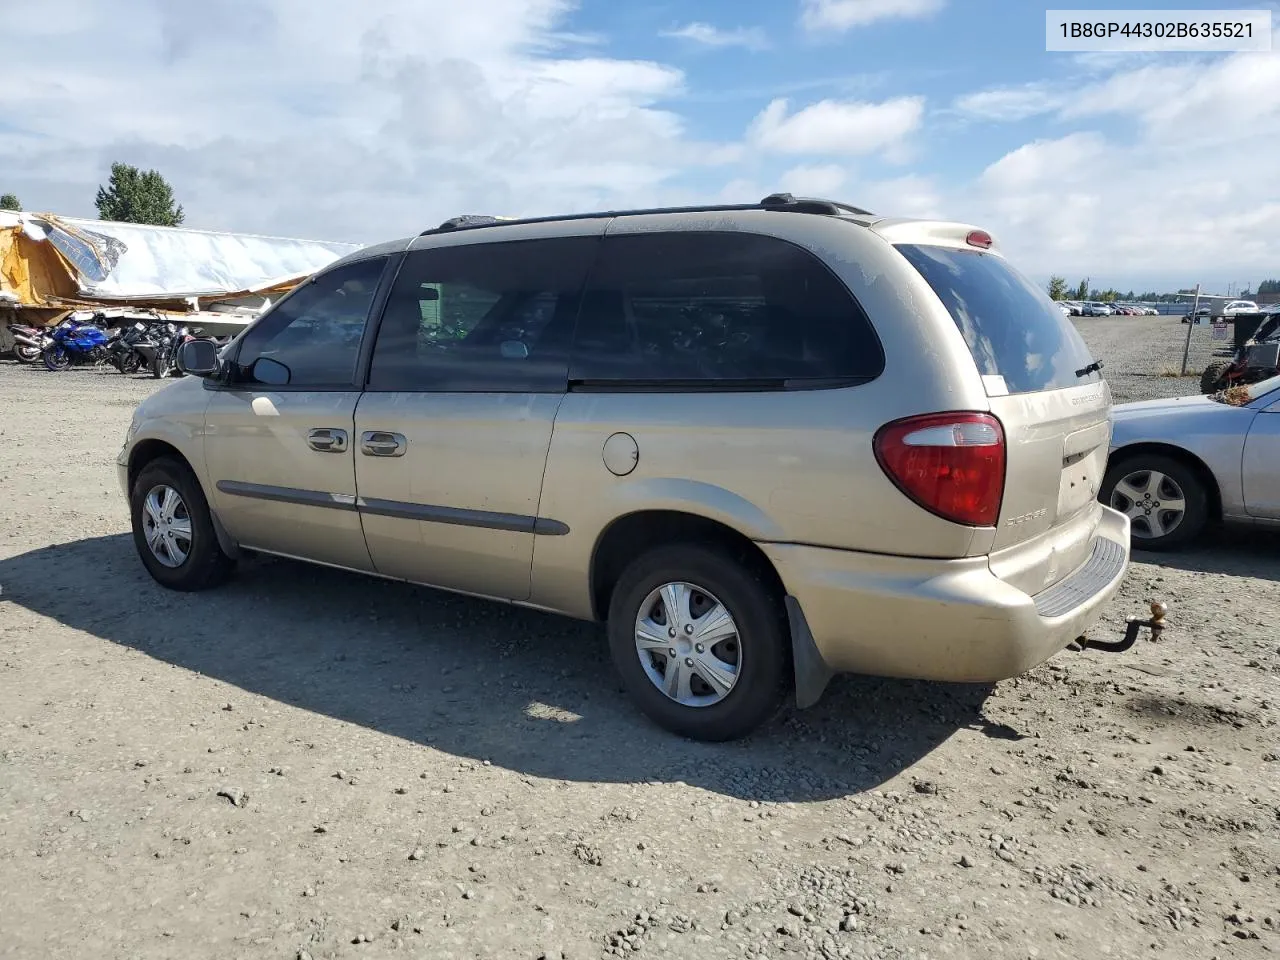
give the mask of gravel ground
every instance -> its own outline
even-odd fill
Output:
[[[714,957],[1253,958],[1280,953],[1280,582],[1280,538],[1223,534],[1176,558],[1139,557],[1101,632],[1112,632],[1153,598],[1171,603],[1171,630],[1123,655],[1066,653],[1027,675],[989,689],[842,677],[816,709],[784,715],[750,741],[715,747],[676,740],[647,725],[620,695],[597,627],[277,560],[250,562],[226,589],[189,597],[156,588],[135,558],[112,462],[133,406],[155,382],[92,371],[57,374],[0,364],[0,790],[0,957],[95,958],[592,958],[636,952],[674,958]],[[1159,374],[1180,364],[1184,326],[1164,317],[1080,321],[1120,400],[1195,391],[1195,382]],[[1195,372],[1213,352],[1208,328],[1196,330]]]

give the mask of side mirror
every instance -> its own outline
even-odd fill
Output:
[[[176,353],[176,365],[182,374],[204,377],[212,376],[217,370],[219,365],[219,347],[212,339],[195,339],[183,342]]]
[[[259,357],[250,367],[250,375],[253,381],[266,385],[287,385],[291,378],[291,371],[287,365],[268,357]]]

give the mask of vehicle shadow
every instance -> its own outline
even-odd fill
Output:
[[[1196,573],[1212,573],[1280,581],[1280,531],[1236,526],[1226,526],[1208,530],[1196,543],[1175,552],[1151,552],[1134,549],[1133,558],[1141,562]]]
[[[1022,739],[1019,731],[984,720],[981,709],[991,687],[838,677],[819,706],[800,713],[790,709],[747,741],[715,745],[680,740],[649,724],[625,698],[613,670],[601,627],[498,604],[287,561],[258,558],[242,563],[237,577],[222,589],[194,595],[164,591],[143,572],[128,534],[63,543],[0,560],[1,599],[106,640],[284,703],[533,776],[581,782],[680,781],[722,794],[763,801],[810,801],[852,794],[880,786],[965,727],[999,739]]]

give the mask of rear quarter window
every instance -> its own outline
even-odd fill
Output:
[[[916,268],[945,306],[965,340],[981,375],[1002,378],[1010,394],[1055,390],[1101,380],[1099,372],[1079,373],[1093,362],[1090,352],[1072,323],[1048,297],[1003,258],[987,252],[928,245],[900,244],[895,248]]]

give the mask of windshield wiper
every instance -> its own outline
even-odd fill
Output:
[[[1100,372],[1105,364],[1101,361],[1094,361],[1084,367],[1075,371],[1076,378],[1081,378],[1095,372]]]

